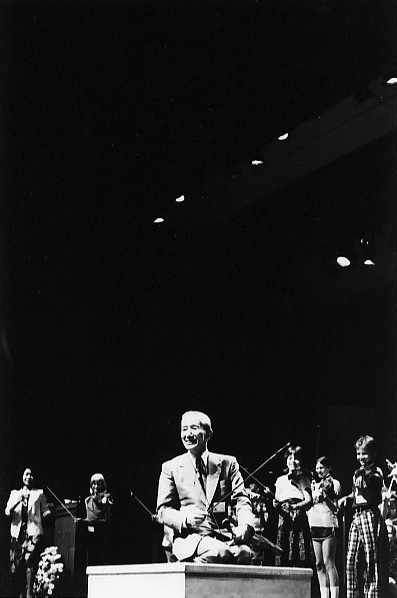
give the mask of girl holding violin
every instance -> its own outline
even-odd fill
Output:
[[[113,502],[112,496],[107,491],[106,483],[103,474],[97,473],[92,475],[90,482],[90,495],[85,499],[86,513],[86,517],[87,521],[95,522],[98,521],[106,522],[110,519]]]
[[[341,495],[341,486],[338,480],[332,478],[330,474],[331,466],[327,458],[323,456],[316,461],[316,475],[311,484],[313,505],[308,512],[308,517],[316,561],[316,566],[320,589],[321,598],[339,598],[339,578],[335,563],[335,556],[337,539],[335,533],[338,523],[337,515],[338,507],[338,500]]]
[[[287,473],[277,478],[275,486],[275,497],[273,504],[279,513],[277,543],[283,550],[282,554],[276,556],[276,565],[289,566],[311,566],[313,559],[313,552],[309,526],[306,511],[312,505],[311,490],[311,485],[308,477],[301,467],[301,457],[302,449],[298,446],[289,446],[284,455],[287,467]]]

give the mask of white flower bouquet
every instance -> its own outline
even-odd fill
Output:
[[[33,591],[33,595],[41,598],[54,597],[56,596],[55,590],[57,583],[63,571],[64,567],[61,556],[58,552],[58,547],[54,546],[49,546],[41,554],[41,558],[39,562],[34,584]]]

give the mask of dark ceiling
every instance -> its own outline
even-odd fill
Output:
[[[127,206],[133,218],[148,214],[160,203],[184,189],[200,185],[220,169],[233,169],[239,161],[256,153],[281,133],[321,113],[353,93],[362,101],[372,80],[394,74],[393,1],[283,0],[249,1],[141,2],[3,2],[7,61],[2,76],[9,81],[10,114],[5,126],[9,139],[11,168],[21,168],[40,185],[40,170],[37,161],[46,166],[44,186],[76,193],[75,181],[79,182],[79,196],[96,195],[100,201],[109,192]]]

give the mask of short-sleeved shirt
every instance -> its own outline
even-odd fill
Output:
[[[308,479],[304,476],[300,477],[299,481],[292,480],[289,475],[284,475],[279,477],[276,481],[275,486],[275,499],[281,502],[291,499],[304,500],[304,495],[303,490],[307,489],[310,493],[310,483]]]
[[[338,520],[336,512],[331,509],[327,501],[323,500],[318,502],[314,502],[313,506],[309,510],[307,514],[310,527],[325,527],[327,528],[338,527]],[[341,486],[338,480],[336,480],[330,477],[330,481],[332,484],[333,492],[329,493],[329,499],[333,501],[336,506],[337,500],[341,495]],[[315,497],[317,491],[322,487],[322,482],[312,482],[313,497]]]

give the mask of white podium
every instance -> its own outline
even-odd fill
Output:
[[[108,598],[112,596],[119,598],[310,598],[312,570],[307,568],[299,568],[209,564],[177,563],[131,565],[99,566],[88,567],[88,598]]]

